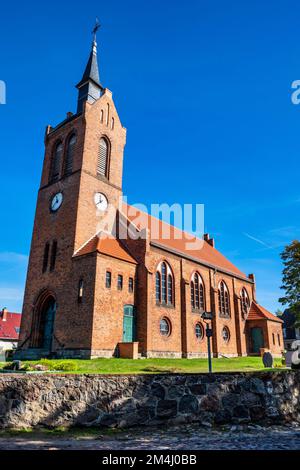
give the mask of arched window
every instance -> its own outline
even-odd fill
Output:
[[[221,316],[229,317],[230,315],[230,305],[229,294],[228,289],[224,281],[221,281],[219,285],[218,292],[219,312]]]
[[[167,271],[166,264],[167,263],[163,262],[161,268],[162,287],[162,302],[166,304],[167,302]]]
[[[50,181],[53,182],[57,181],[59,177],[60,170],[62,157],[63,151],[63,147],[62,142],[57,142],[59,143],[56,143],[52,157],[51,167],[50,174]]]
[[[156,302],[159,303],[161,302],[161,276],[160,272],[157,271],[156,274]]]
[[[194,281],[191,281],[191,305],[194,310],[195,307],[195,294]]]
[[[76,135],[74,134],[72,134],[68,141],[66,155],[64,167],[64,174],[66,175],[70,175],[68,174],[72,173],[73,166],[74,152],[76,141]]]
[[[155,282],[156,286],[156,302],[165,305],[174,305],[174,280],[172,271],[170,267],[167,263],[163,261],[159,265],[156,272],[156,278]]]
[[[246,289],[244,288],[243,288],[240,294],[241,310],[242,314],[244,317],[247,316],[249,310],[250,304],[250,302],[248,294]]]
[[[193,309],[198,310],[205,310],[205,302],[204,287],[202,279],[200,275],[197,272],[193,274],[191,282],[191,305]]]
[[[97,170],[97,174],[100,175],[104,176],[108,178],[109,168],[109,154],[110,146],[108,140],[105,138],[101,138],[100,141],[98,153]]]
[[[114,127],[114,117],[112,117],[111,120],[111,128],[113,131]]]
[[[171,274],[168,274],[168,287],[167,285],[168,291],[168,304],[173,304],[173,278]]]

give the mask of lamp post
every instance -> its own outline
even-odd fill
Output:
[[[203,315],[202,313],[201,317],[206,325],[207,348],[208,350],[208,365],[209,373],[212,373],[212,364],[211,349],[211,345],[210,338],[212,337],[213,331],[209,324],[209,322],[211,322],[213,318],[213,313],[211,312],[203,312]]]

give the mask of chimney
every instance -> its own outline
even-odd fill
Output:
[[[214,248],[215,247],[215,243],[213,238],[210,238],[210,235],[207,233],[206,232],[203,236],[204,240]]]
[[[7,317],[8,311],[6,307],[4,307],[1,312],[1,317],[2,321],[6,321],[7,319]]]

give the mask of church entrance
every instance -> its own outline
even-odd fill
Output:
[[[47,351],[51,352],[52,348],[55,315],[56,313],[56,303],[55,299],[52,295],[48,295],[45,299],[43,295],[39,302],[36,309],[34,325],[33,330],[33,335],[31,343],[31,347],[36,348],[43,349]]]
[[[136,324],[135,326],[136,321],[135,308],[133,305],[126,305],[124,306],[123,319],[123,337],[122,341],[125,342],[134,342],[136,333],[135,331],[136,329]]]
[[[252,348],[252,352],[258,354],[260,353],[260,348],[262,348],[264,347],[264,343],[263,332],[261,328],[257,327],[251,329]]]

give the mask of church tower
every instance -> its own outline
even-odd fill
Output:
[[[97,255],[75,256],[78,252],[98,231],[99,223],[108,206],[118,207],[122,192],[123,153],[126,140],[126,130],[121,123],[110,90],[101,86],[97,58],[96,26],[93,32],[93,40],[90,55],[81,80],[77,85],[78,95],[76,114],[67,113],[66,119],[54,127],[47,126],[45,136],[45,153],[41,180],[37,201],[26,284],[19,344],[16,356],[22,358],[49,357],[59,351],[69,351],[64,356],[90,357],[94,316]]]

